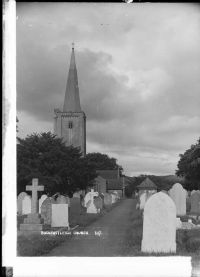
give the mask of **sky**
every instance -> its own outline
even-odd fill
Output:
[[[75,51],[81,106],[87,117],[87,152],[100,152],[116,158],[118,162],[124,169],[125,175],[134,176],[145,174],[166,175],[175,173],[180,154],[196,142],[200,135],[200,8],[197,4],[159,3],[139,3],[135,4],[103,3],[41,3],[23,3],[17,2],[17,42],[17,108],[19,136],[24,137],[34,132],[42,132],[53,131],[54,108],[62,109],[63,105],[70,59],[72,42],[75,42]]]

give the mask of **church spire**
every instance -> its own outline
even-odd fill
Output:
[[[79,94],[78,79],[76,66],[75,59],[74,47],[74,43],[72,43],[72,50],[70,64],[68,76],[66,89],[65,96],[64,104],[63,108],[63,112],[81,112],[81,110]]]

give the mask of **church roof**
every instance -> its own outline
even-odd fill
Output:
[[[122,180],[118,179],[111,179],[107,181],[107,190],[122,190],[123,188]]]
[[[97,170],[97,174],[101,176],[102,177],[107,180],[110,179],[118,179],[119,177],[119,171],[117,170]]]
[[[65,96],[64,104],[63,108],[63,112],[81,112],[81,110],[79,94],[78,79],[76,66],[75,59],[74,46],[73,44],[72,49],[70,64],[68,76],[66,89]]]
[[[139,189],[157,189],[157,185],[156,187],[155,183],[153,183],[148,177],[140,183],[141,184],[136,187]]]

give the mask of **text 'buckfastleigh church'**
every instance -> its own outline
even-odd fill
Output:
[[[63,111],[56,109],[54,111],[55,114],[54,119],[54,132],[58,137],[62,138],[66,145],[66,146],[70,146],[79,147],[84,157],[86,153],[86,118],[85,114],[81,109],[79,93],[78,80],[76,65],[75,60],[74,45],[72,45],[72,50],[69,70],[66,89],[64,103],[63,107]]]

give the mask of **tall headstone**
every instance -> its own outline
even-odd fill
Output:
[[[27,218],[24,219],[24,223],[22,224],[20,224],[20,230],[26,231],[25,230],[31,231],[42,230],[43,228],[43,223],[38,212],[39,210],[38,200],[37,193],[38,191],[42,191],[44,190],[44,186],[39,186],[38,183],[38,179],[34,178],[33,180],[32,178],[32,186],[26,186],[26,190],[31,191],[32,191],[31,209],[31,213],[29,214],[28,214]]]
[[[142,244],[141,251],[147,253],[176,253],[176,207],[172,199],[166,194],[162,192],[159,192],[150,197],[147,201],[144,208],[143,236],[142,240]]]
[[[41,206],[44,201],[47,197],[47,196],[48,195],[44,194],[40,197],[39,202],[39,212],[41,215]]]
[[[176,211],[178,216],[182,216],[186,214],[186,195],[187,195],[186,191],[182,186],[181,184],[177,183],[175,184],[174,184],[172,188],[169,190],[169,194],[170,196],[173,200],[176,206]]]
[[[25,215],[30,214],[31,212],[31,197],[28,195],[27,195],[23,198],[22,203],[22,214]]]
[[[191,201],[191,208],[190,212],[194,214],[200,214],[200,194],[198,191],[192,194],[190,199]]]
[[[45,199],[41,206],[41,216],[44,221],[44,224],[47,225],[51,225],[52,215],[52,204],[55,204],[56,202],[54,198],[50,197],[49,197]]]
[[[69,227],[68,212],[68,204],[59,204],[55,203],[57,204],[52,204],[52,214],[51,227]]]
[[[18,195],[17,200],[17,213],[20,215],[22,215],[22,203],[23,199],[27,196],[27,193],[26,192],[22,192]]]

